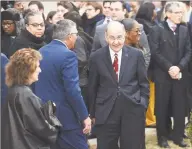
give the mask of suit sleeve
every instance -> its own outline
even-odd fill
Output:
[[[139,52],[138,56],[137,69],[137,73],[140,89],[141,102],[145,107],[147,109],[149,102],[149,82],[147,78],[147,73],[145,65],[145,61],[143,57],[143,53],[142,55],[141,51],[137,51]]]
[[[64,89],[66,93],[66,98],[69,103],[78,117],[81,121],[85,120],[88,116],[88,112],[83,99],[79,85],[78,65],[77,58],[75,54],[75,53],[70,51],[70,52],[67,53],[67,56],[64,62],[63,61],[62,70],[62,76],[64,87]]]
[[[187,37],[185,45],[184,54],[183,58],[180,60],[178,67],[179,67],[181,72],[182,72],[183,69],[187,67],[191,58],[191,53],[192,53],[190,41],[189,33],[187,31]]]
[[[150,62],[151,54],[149,46],[147,37],[143,29],[142,28],[142,32],[139,43],[140,43],[140,46],[144,47],[146,51],[145,50],[144,57],[146,65],[147,70],[148,69]]]
[[[93,118],[95,117],[95,104],[97,93],[97,91],[99,83],[99,75],[96,64],[93,60],[93,56],[94,56],[93,54],[90,58],[89,65],[89,70],[88,85],[88,90],[89,108],[90,117]]]
[[[96,27],[95,35],[94,35],[92,48],[92,52],[94,52],[102,47],[100,43],[99,36],[98,28]]]
[[[174,65],[169,61],[161,54],[160,43],[160,27],[158,26],[154,26],[156,27],[153,27],[149,35],[149,44],[150,46],[152,59],[165,71],[168,72],[170,67]]]
[[[50,144],[56,143],[55,142],[57,138],[58,132],[57,128],[49,124],[47,120],[45,118],[41,110],[41,106],[40,99],[35,96],[31,95],[29,96],[27,95],[28,97],[24,99],[20,95],[19,100],[19,102],[16,102],[20,104],[18,107],[20,107],[19,110],[21,109],[23,123],[26,130],[33,134],[39,138]]]

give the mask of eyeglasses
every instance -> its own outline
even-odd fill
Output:
[[[10,26],[14,24],[14,22],[2,22],[2,26]]]
[[[115,37],[113,36],[108,36],[108,37],[111,41],[115,41],[116,40],[121,41],[125,39],[125,37],[120,35],[120,36]]]
[[[78,32],[74,32],[74,33],[67,34],[69,35],[76,34],[74,35],[78,36]]]
[[[39,23],[41,24],[35,23],[31,24],[27,24],[30,25],[31,25],[36,28],[40,26],[40,27],[44,27],[46,25],[43,23]]]
[[[183,11],[178,11],[174,12],[170,12],[172,13],[177,14],[183,14]]]

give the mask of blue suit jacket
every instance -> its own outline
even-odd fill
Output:
[[[62,130],[70,130],[74,129],[81,128],[81,122],[88,117],[88,113],[84,102],[81,93],[80,86],[79,88],[78,63],[77,58],[74,52],[68,49],[62,42],[57,40],[53,40],[53,41],[43,47],[39,50],[43,57],[42,61],[40,62],[40,66],[42,71],[39,76],[39,80],[35,84],[35,91],[36,95],[40,97],[44,102],[51,100],[55,102],[57,106],[57,110],[56,113],[58,118],[61,122],[63,126]]]
[[[2,106],[5,101],[5,97],[7,93],[7,87],[5,83],[5,66],[8,62],[9,61],[7,57],[2,53],[1,54],[1,104]]]

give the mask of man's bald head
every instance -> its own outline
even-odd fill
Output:
[[[122,49],[123,45],[124,45],[125,37],[125,30],[124,25],[117,21],[111,21],[108,25],[106,30],[105,35],[106,40],[109,45],[110,48],[115,52],[117,52]]]
[[[109,21],[111,22],[107,25],[106,32],[107,33],[113,30],[120,30],[125,32],[125,29],[123,24],[117,21]]]

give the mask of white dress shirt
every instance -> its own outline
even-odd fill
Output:
[[[103,23],[103,24],[107,24],[107,20],[111,21],[113,20],[109,17],[105,17],[105,19]]]
[[[119,79],[120,70],[121,64],[122,52],[122,48],[119,52],[115,52],[109,47],[110,54],[112,62],[112,64],[113,64],[115,56],[115,53],[119,54],[118,55],[118,81]]]
[[[173,23],[173,22],[168,19],[167,18],[167,22],[170,29],[174,32],[175,32],[172,27],[177,27],[177,25]]]

